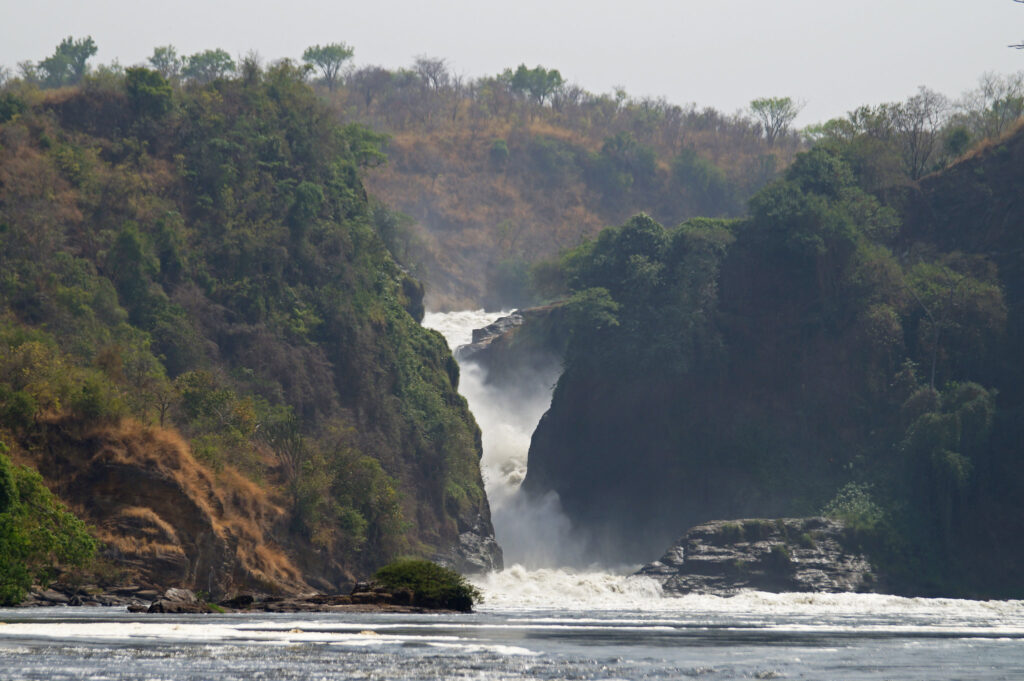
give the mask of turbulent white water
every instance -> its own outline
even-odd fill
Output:
[[[489,600],[474,614],[405,614],[357,613],[181,615],[135,614],[103,608],[0,610],[0,679],[166,681],[339,680],[393,680],[476,679],[482,681],[590,679],[668,681],[683,678],[729,681],[744,679],[828,679],[836,681],[928,680],[933,681],[1018,681],[1024,677],[1024,602],[988,602],[905,598],[859,594],[744,594],[731,598],[704,596],[659,599],[649,581],[559,570],[526,570],[516,567],[482,578]]]
[[[483,451],[481,469],[491,509],[496,538],[504,550],[506,565],[523,565],[533,568],[548,568],[577,564],[580,553],[568,520],[562,512],[557,495],[552,492],[541,498],[526,498],[519,489],[527,471],[527,456],[533,430],[550,404],[552,388],[558,373],[557,364],[523,369],[515,386],[503,386],[500,390],[486,383],[486,370],[472,361],[460,363],[460,392],[466,399],[482,431]],[[489,312],[478,310],[446,313],[427,313],[422,324],[443,334],[452,350],[471,342],[473,330],[485,327],[508,312]]]

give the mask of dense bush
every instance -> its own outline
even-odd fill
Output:
[[[413,593],[413,604],[426,607],[437,607],[466,612],[471,611],[473,605],[481,600],[480,592],[455,571],[425,560],[403,559],[381,568],[374,574],[374,581],[389,589],[410,589]]]

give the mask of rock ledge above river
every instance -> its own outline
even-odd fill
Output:
[[[879,590],[878,578],[871,564],[863,554],[851,546],[850,533],[842,521],[820,517],[807,518],[751,519],[709,522],[692,528],[658,560],[643,567],[636,574],[651,577],[661,582],[665,593],[676,595],[699,593],[729,596],[746,589],[774,592],[870,592]]]

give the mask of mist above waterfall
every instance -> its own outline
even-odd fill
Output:
[[[507,565],[519,564],[529,568],[575,566],[581,562],[582,546],[573,533],[569,520],[562,511],[557,494],[553,491],[540,496],[528,496],[519,488],[526,474],[531,436],[541,417],[550,405],[552,390],[561,369],[558,358],[547,355],[516,371],[514,382],[505,377],[500,387],[487,382],[487,370],[472,360],[460,361],[460,393],[467,399],[470,408],[482,431],[483,453],[481,468],[490,507],[497,540],[502,547]],[[508,313],[478,310],[446,313],[427,313],[422,324],[443,334],[452,350],[472,341],[472,331],[486,326]]]

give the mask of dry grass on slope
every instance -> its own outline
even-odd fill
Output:
[[[216,474],[195,460],[187,443],[174,431],[144,425],[129,419],[117,425],[81,431],[65,421],[56,420],[46,424],[48,444],[34,462],[53,489],[78,515],[97,528],[98,538],[106,544],[111,557],[144,580],[160,586],[184,585],[222,594],[247,587],[290,592],[307,588],[298,569],[273,538],[286,513],[265,491],[229,467]]]

